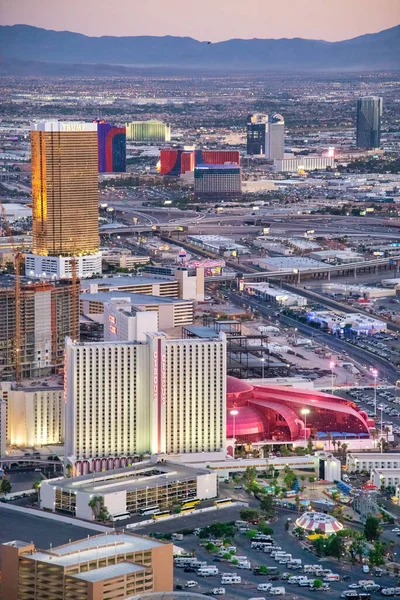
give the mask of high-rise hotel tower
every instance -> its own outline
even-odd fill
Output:
[[[97,123],[45,121],[32,124],[31,134],[33,219],[33,253],[26,256],[26,272],[28,276],[58,279],[71,277],[72,272],[71,257],[76,256],[77,273],[78,277],[86,277],[101,272],[101,256],[99,250],[98,197],[98,150]]]

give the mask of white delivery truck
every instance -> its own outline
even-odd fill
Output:
[[[242,561],[238,563],[237,568],[242,569],[250,570],[251,568],[251,563],[248,561]]]

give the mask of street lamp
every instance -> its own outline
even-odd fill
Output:
[[[238,410],[234,409],[230,411],[230,414],[233,418],[233,441],[234,439],[233,446],[233,458],[235,458],[235,444],[236,440],[235,435],[236,431],[236,417],[239,413],[238,414]]]
[[[377,386],[377,381],[378,373],[377,369],[373,368],[371,368],[370,371],[372,375],[374,378],[374,415],[376,418],[377,412],[377,394],[376,390]]]
[[[264,372],[265,358],[263,357],[261,358],[262,368],[262,379],[264,379]]]
[[[307,414],[311,413],[310,412],[310,410],[306,408],[305,408],[301,410],[301,413],[304,417],[304,431],[305,429],[304,435],[305,447],[307,444]]]
[[[381,453],[383,453],[383,412],[384,406],[385,405],[381,404],[377,407],[380,409],[381,413],[380,434],[381,436]]]
[[[333,396],[334,388],[334,368],[336,367],[336,363],[333,361],[332,360],[329,364],[329,366],[331,370],[331,392]]]

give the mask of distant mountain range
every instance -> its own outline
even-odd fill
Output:
[[[147,36],[123,37],[91,37],[66,31],[53,31],[25,25],[0,26],[0,73],[5,74],[14,69],[14,73],[63,74],[76,72],[95,72],[94,65],[117,65],[121,67],[152,67],[279,71],[287,71],[400,70],[400,25],[374,34],[368,34],[340,42],[330,42],[297,38],[291,39],[234,39],[216,43],[200,42],[192,38],[168,36],[163,37]],[[78,65],[87,65],[83,70]],[[121,68],[118,72],[128,72]]]

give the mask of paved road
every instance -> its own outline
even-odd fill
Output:
[[[48,549],[51,543],[53,547],[67,543],[70,539],[73,541],[95,535],[96,531],[64,523],[60,521],[55,521],[27,514],[18,513],[2,508],[0,504],[0,543],[16,540],[29,542],[33,541],[38,548],[44,549]]]

